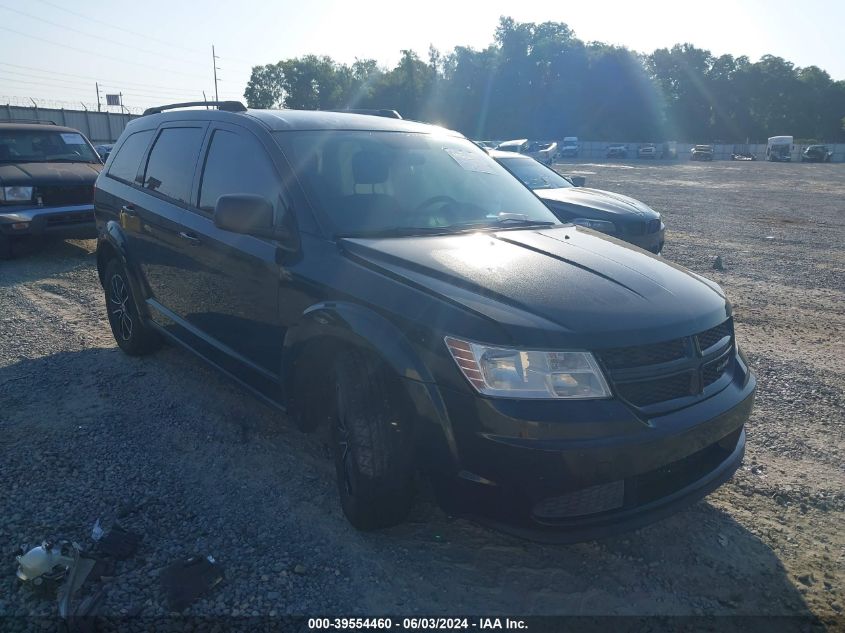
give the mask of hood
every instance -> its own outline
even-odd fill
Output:
[[[623,242],[577,226],[546,229],[504,231],[488,233],[381,239],[343,239],[340,244],[347,255],[361,264],[497,323],[507,332],[502,341],[482,341],[496,343],[513,342],[522,345],[564,345],[594,349],[655,342],[699,332],[725,321],[731,309],[718,285],[665,260],[625,247]],[[456,335],[472,336],[472,332],[452,332]]]
[[[103,166],[99,164],[81,163],[54,163],[22,162],[24,163],[6,164],[0,163],[0,183],[4,185],[36,186],[41,185],[93,185]]]
[[[659,214],[643,203],[630,197],[606,191],[588,188],[575,187],[571,188],[547,189],[538,189],[533,192],[550,206],[554,208],[563,208],[569,210],[576,211],[581,208],[597,210],[612,215],[634,215],[647,220],[660,218]]]

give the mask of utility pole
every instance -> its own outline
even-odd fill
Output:
[[[99,91],[98,82],[95,82],[95,85],[97,97],[97,104],[98,112],[102,111],[101,110],[100,99]]]
[[[207,104],[207,100],[206,94],[204,90],[202,91],[203,95],[203,98],[205,103]],[[207,111],[209,108],[208,104],[206,106]]]
[[[216,66],[216,62],[219,57],[215,53],[215,49],[213,44],[212,46],[213,68],[214,79],[215,93],[215,101],[219,101],[218,88],[218,82],[217,73],[218,67]]]

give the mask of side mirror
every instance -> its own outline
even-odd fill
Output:
[[[249,194],[230,194],[221,196],[217,201],[214,212],[214,222],[217,227],[228,231],[245,234],[267,237],[273,236],[273,208],[270,202],[261,196]]]
[[[586,176],[569,176],[568,178],[572,184],[576,187],[583,187],[586,182]]]

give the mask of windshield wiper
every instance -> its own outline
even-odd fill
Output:
[[[511,228],[542,227],[552,226],[558,223],[551,221],[531,220],[523,218],[511,217],[504,217],[502,218],[494,218],[474,221],[452,225],[452,228],[466,229],[487,228]]]
[[[360,238],[383,237],[400,237],[430,235],[443,235],[453,233],[452,227],[388,227],[381,229],[376,229],[369,231],[356,231],[336,234],[336,238]]]
[[[94,164],[94,161],[87,160],[80,158],[75,159],[67,158],[55,158],[42,161],[30,161],[33,162],[58,163],[79,163]]]

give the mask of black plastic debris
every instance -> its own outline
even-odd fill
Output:
[[[134,555],[137,550],[141,540],[141,536],[135,533],[130,532],[115,524],[97,543],[97,550],[100,554],[114,558],[116,560],[125,560]]]
[[[219,565],[208,558],[197,556],[193,556],[174,563],[163,569],[160,575],[160,582],[170,611],[182,611],[197,599],[204,595],[224,579],[223,572]]]

